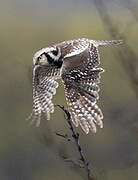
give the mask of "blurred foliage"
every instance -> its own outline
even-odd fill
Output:
[[[43,121],[40,127],[30,126],[30,122],[25,120],[31,111],[32,101],[32,55],[39,49],[61,41],[66,40],[84,37],[91,39],[110,39],[115,38],[109,29],[115,29],[116,37],[121,37],[125,38],[124,44],[116,47],[100,48],[101,58],[101,66],[106,70],[102,77],[100,96],[98,103],[103,110],[104,116],[104,129],[99,129],[96,135],[91,133],[87,136],[78,128],[81,138],[82,147],[88,158],[93,172],[99,180],[116,180],[114,179],[123,180],[138,179],[138,102],[136,86],[134,91],[133,81],[130,75],[134,72],[138,78],[138,50],[138,35],[137,37],[138,21],[137,16],[138,4],[136,0],[130,1],[115,0],[111,2],[108,0],[104,0],[104,5],[106,9],[104,13],[109,16],[111,24],[106,24],[101,17],[94,0],[82,0],[72,1],[62,0],[32,1],[6,0],[0,2],[0,55],[1,59],[0,74],[0,112],[1,116],[0,137],[0,179],[5,180],[34,180],[73,179],[77,180],[85,178],[84,172],[63,161],[63,155],[77,157],[78,156],[72,144],[68,143],[56,136],[54,132],[69,133],[63,114],[59,109],[56,109],[50,122]],[[55,104],[66,105],[65,98],[63,99],[64,92],[62,84],[57,90],[57,94],[54,98]],[[135,69],[131,69],[131,63],[135,61]],[[122,57],[130,57],[129,61],[124,58],[122,63]],[[136,57],[131,56],[129,49]],[[123,63],[128,63],[126,68]],[[99,0],[99,6],[103,5]],[[123,52],[120,59],[121,50]],[[122,56],[126,52],[126,56]]]

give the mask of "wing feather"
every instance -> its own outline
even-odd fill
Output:
[[[87,49],[78,56],[69,57],[71,58],[71,62],[69,58],[67,62],[65,59],[61,73],[62,80],[64,84],[66,99],[67,99],[68,109],[71,115],[72,120],[75,125],[76,126],[80,125],[83,130],[86,134],[88,134],[90,130],[95,133],[96,131],[96,125],[98,125],[101,129],[103,126],[103,121],[102,123],[103,115],[100,109],[96,103],[99,97],[98,93],[100,89],[98,85],[100,81],[100,75],[104,70],[101,68],[96,67],[100,64],[100,58],[97,47],[96,47],[92,44],[89,48],[89,50]],[[77,57],[80,64],[81,65],[72,66],[73,58],[75,62],[76,61],[77,61]]]
[[[60,72],[58,68],[52,66],[50,67],[42,66],[44,67],[38,66],[37,65],[34,69],[33,78],[33,108],[32,113],[30,117],[31,120],[32,118],[32,122],[36,121],[36,125],[39,126],[41,119],[42,114],[44,114],[46,116],[47,120],[50,120],[50,113],[53,113],[54,111],[54,105],[52,102],[52,98],[56,93],[56,88],[58,87],[58,83],[55,80],[59,78],[60,78]]]

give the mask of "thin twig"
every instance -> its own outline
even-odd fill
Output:
[[[70,139],[67,134],[64,135],[60,133],[55,132],[57,133],[54,133],[58,136],[59,136],[66,139],[67,141],[71,141],[71,137]]]
[[[72,136],[76,145],[77,149],[79,153],[81,162],[82,162],[87,173],[88,180],[93,180],[95,179],[91,176],[90,171],[89,164],[85,158],[81,147],[80,144],[79,139],[79,135],[75,130],[72,123],[71,118],[69,111],[64,108],[64,106],[58,105],[57,105],[65,114],[65,120],[66,118],[68,125],[69,123],[69,127],[72,132]],[[68,139],[67,136],[63,135],[62,135],[58,133],[57,135],[61,136],[67,139]]]

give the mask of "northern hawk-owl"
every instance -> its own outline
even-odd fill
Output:
[[[32,121],[36,121],[37,127],[40,123],[41,117],[44,112],[48,121],[50,118],[50,114],[54,112],[54,105],[52,102],[52,98],[56,93],[56,89],[58,86],[57,79],[61,79],[64,85],[66,98],[69,112],[72,120],[75,126],[77,127],[80,125],[84,132],[88,134],[90,129],[92,132],[96,132],[96,124],[101,128],[103,127],[103,115],[101,110],[96,103],[99,97],[98,93],[99,91],[100,73],[104,72],[103,68],[99,68],[100,60],[98,49],[99,46],[103,46],[115,44],[120,44],[122,40],[101,41],[85,39],[81,39],[66,41],[60,43],[52,46],[44,48],[35,53],[33,60],[34,65],[33,76],[33,108],[31,116]]]

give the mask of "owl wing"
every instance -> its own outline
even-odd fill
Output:
[[[58,68],[52,66],[50,67],[42,66],[44,67],[36,66],[35,65],[33,72],[33,108],[32,113],[30,117],[31,120],[32,118],[32,122],[36,121],[36,125],[39,126],[41,118],[42,113],[44,113],[46,116],[48,121],[50,118],[50,113],[53,113],[54,111],[54,106],[52,102],[52,98],[56,93],[56,88],[58,87],[58,83],[55,80],[59,78],[60,78],[60,73]]]
[[[100,73],[104,71],[103,70],[102,68],[97,68],[97,67],[100,63],[100,59],[97,47],[92,44],[91,45],[91,46],[83,52],[78,55],[78,54],[71,57],[70,56],[65,59],[63,65],[61,72],[62,82],[63,80],[65,91],[65,93],[67,101],[68,109],[71,115],[71,118],[73,122],[77,127],[79,124],[86,134],[89,132],[89,128],[92,132],[96,132],[96,124],[100,126],[102,129],[103,125],[102,118],[103,120],[103,115],[100,109],[96,103],[98,98],[99,98],[98,91],[99,93],[99,88],[98,84],[100,81]],[[74,65],[72,65],[76,62],[78,62]]]

